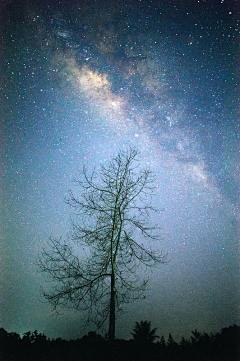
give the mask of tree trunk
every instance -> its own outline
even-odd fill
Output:
[[[115,279],[115,271],[113,266],[113,268],[111,278],[111,291],[110,304],[110,308],[109,327],[109,341],[113,341],[115,338],[115,310],[116,298]]]

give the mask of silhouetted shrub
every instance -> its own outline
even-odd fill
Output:
[[[239,350],[240,330],[239,326],[234,325],[227,328],[223,328],[220,333],[214,334],[201,333],[197,330],[193,331],[189,340],[182,338],[180,343],[175,342],[170,333],[167,341],[162,337],[158,343],[146,343],[140,346],[139,343],[133,340],[116,340],[109,342],[101,336],[94,332],[90,332],[81,339],[67,341],[60,338],[53,340],[47,340],[46,336],[37,332],[26,332],[22,338],[16,333],[9,333],[0,327],[0,361],[103,361],[142,361],[228,361],[239,361]]]

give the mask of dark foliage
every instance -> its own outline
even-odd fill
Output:
[[[223,328],[218,334],[211,334],[201,333],[196,330],[192,332],[192,337],[188,340],[183,337],[179,343],[175,342],[170,333],[167,341],[162,336],[159,342],[148,344],[144,347],[139,348],[139,343],[133,340],[117,340],[110,342],[103,338],[95,332],[90,332],[81,339],[67,341],[60,338],[52,340],[47,339],[45,335],[37,333],[37,331],[25,333],[22,337],[16,333],[9,333],[0,327],[0,361],[93,361],[97,360],[112,361],[137,361],[141,360],[162,361],[239,361],[240,354],[239,350],[240,330],[239,326],[234,325],[227,328]]]
[[[140,321],[140,323],[138,322],[135,323],[135,326],[132,333],[130,334],[132,335],[134,340],[139,344],[144,346],[148,345],[152,345],[155,339],[160,337],[156,335],[155,336],[156,328],[152,329],[151,328],[151,322],[145,321]]]

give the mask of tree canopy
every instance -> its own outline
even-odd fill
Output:
[[[152,207],[152,198],[155,194],[154,173],[148,168],[140,168],[139,151],[131,148],[126,151],[121,151],[106,165],[101,166],[99,174],[94,170],[90,174],[84,166],[81,179],[75,181],[79,189],[77,194],[70,190],[67,202],[71,207],[73,211],[71,218],[72,222],[72,231],[66,242],[61,238],[51,237],[48,244],[39,256],[39,268],[49,280],[54,281],[51,291],[45,291],[44,295],[54,308],[62,307],[73,307],[87,312],[87,321],[94,321],[100,327],[109,318],[109,339],[115,339],[115,322],[116,312],[122,310],[122,305],[143,297],[148,279],[142,279],[142,275],[139,271],[140,264],[149,267],[166,262],[166,257],[159,249],[158,242],[156,248],[152,248],[151,242],[160,240],[159,227],[152,224],[151,217],[152,213],[158,211]]]
[[[158,338],[160,337],[155,334],[157,329],[157,328],[152,329],[151,326],[151,321],[141,321],[135,323],[135,326],[132,333],[130,334],[132,335],[134,340],[141,345],[150,345]]]

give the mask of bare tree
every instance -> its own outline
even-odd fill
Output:
[[[70,190],[67,202],[73,209],[72,218],[72,231],[67,242],[63,242],[61,238],[51,237],[48,245],[39,256],[38,266],[47,279],[54,282],[51,292],[43,292],[46,299],[56,308],[64,306],[87,311],[87,321],[93,321],[100,327],[109,318],[109,339],[113,340],[115,336],[115,319],[116,311],[120,311],[123,304],[144,297],[145,286],[148,280],[141,280],[140,264],[149,267],[166,262],[166,256],[159,251],[151,248],[150,241],[159,240],[159,229],[150,223],[150,215],[155,210],[152,205],[152,197],[155,191],[154,184],[154,175],[149,168],[140,169],[139,152],[133,148],[126,151],[120,151],[117,156],[112,158],[108,165],[102,166],[98,176],[94,170],[90,175],[84,167],[82,179],[76,181],[80,191],[77,196]]]

